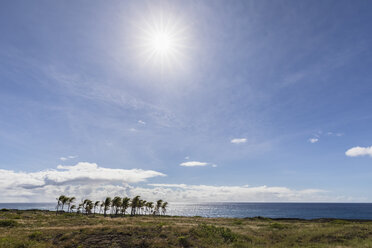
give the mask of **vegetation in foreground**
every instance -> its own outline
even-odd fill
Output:
[[[244,219],[224,218],[180,217],[175,217],[160,215],[141,215],[122,217],[98,215],[85,215],[73,213],[61,213],[57,215],[53,212],[34,210],[23,211],[2,209],[0,213],[0,248],[17,247],[101,247],[228,247],[360,247],[372,247],[372,221],[321,220],[275,220],[261,217]]]

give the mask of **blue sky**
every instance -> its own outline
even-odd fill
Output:
[[[141,194],[146,197],[159,196],[171,201],[308,201],[371,202],[372,150],[372,134],[369,129],[372,118],[372,34],[370,30],[372,3],[367,1],[75,1],[8,1],[0,3],[0,173],[0,195],[3,201],[32,201],[53,200],[60,192],[85,197],[99,198],[106,194]],[[168,21],[179,42],[176,53],[161,63],[158,57],[146,58],[146,44],[141,44],[143,33],[163,19]]]

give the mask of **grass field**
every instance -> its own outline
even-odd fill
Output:
[[[120,217],[113,218],[100,215],[90,216],[63,213],[56,216],[55,212],[41,211],[10,211],[0,210],[0,247],[82,247],[86,248],[95,247],[211,247],[337,247],[372,247],[372,221],[319,220],[277,220],[262,218],[248,218],[244,219],[222,218],[152,216]]]

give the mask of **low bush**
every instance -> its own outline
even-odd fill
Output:
[[[39,231],[36,231],[32,233],[28,236],[30,240],[32,240],[41,241],[43,238],[43,233]]]
[[[334,219],[336,220],[333,220],[329,223],[333,224],[337,224],[341,225],[350,224],[350,221],[338,219]]]
[[[184,236],[180,236],[179,238],[178,236],[178,241],[181,246],[184,247],[192,247],[192,245],[188,239],[188,238]]]
[[[221,227],[217,227],[213,225],[210,225],[202,224],[197,227],[190,230],[190,233],[201,239],[206,239],[212,242],[217,242],[218,244],[220,240],[224,243],[226,243],[233,242],[237,240],[237,235],[230,230],[229,228]]]
[[[18,225],[18,223],[16,221],[12,220],[0,220],[0,227],[14,227]]]
[[[288,228],[287,226],[279,223],[272,223],[270,226],[271,228],[276,229],[280,229],[280,230]]]

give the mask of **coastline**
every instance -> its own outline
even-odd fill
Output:
[[[226,202],[222,203],[218,202],[204,203],[174,203],[170,202],[166,214],[173,216],[196,216],[209,217],[238,218],[261,216],[275,219],[280,218],[309,219],[340,219],[359,220],[363,219],[368,220],[372,220],[372,203],[251,203],[253,202],[246,203]],[[0,209],[4,208],[25,210],[27,209],[56,210],[56,203],[0,203]]]
[[[56,213],[55,211],[41,210],[0,210],[0,247],[337,247],[372,247],[372,220],[319,219],[271,218],[258,217],[238,218],[217,218],[174,216],[153,216],[143,215],[130,217],[94,215],[88,215],[72,213]]]
[[[281,217],[277,218],[273,217],[258,216],[248,217],[216,217],[194,216],[172,215],[167,215],[163,216],[154,216],[155,218],[158,217],[164,217],[187,218],[191,218],[222,219],[236,219],[257,220],[261,220],[284,221],[302,221],[307,222],[305,221],[312,222],[331,222],[329,221],[339,220],[353,222],[372,222],[372,219],[359,219],[337,218],[314,218],[310,219],[300,218],[291,218]],[[0,212],[8,211],[13,212],[43,212],[56,214],[58,212],[54,210],[40,209],[11,209],[1,208]],[[63,212],[60,212],[60,214],[78,214],[74,212],[72,213]],[[95,216],[104,216],[104,215],[100,213],[96,213]],[[125,217],[129,217],[132,218],[136,216],[133,216],[128,215]],[[116,218],[118,217],[108,215],[110,216],[107,217]],[[142,216],[149,216],[147,215],[139,215]]]

